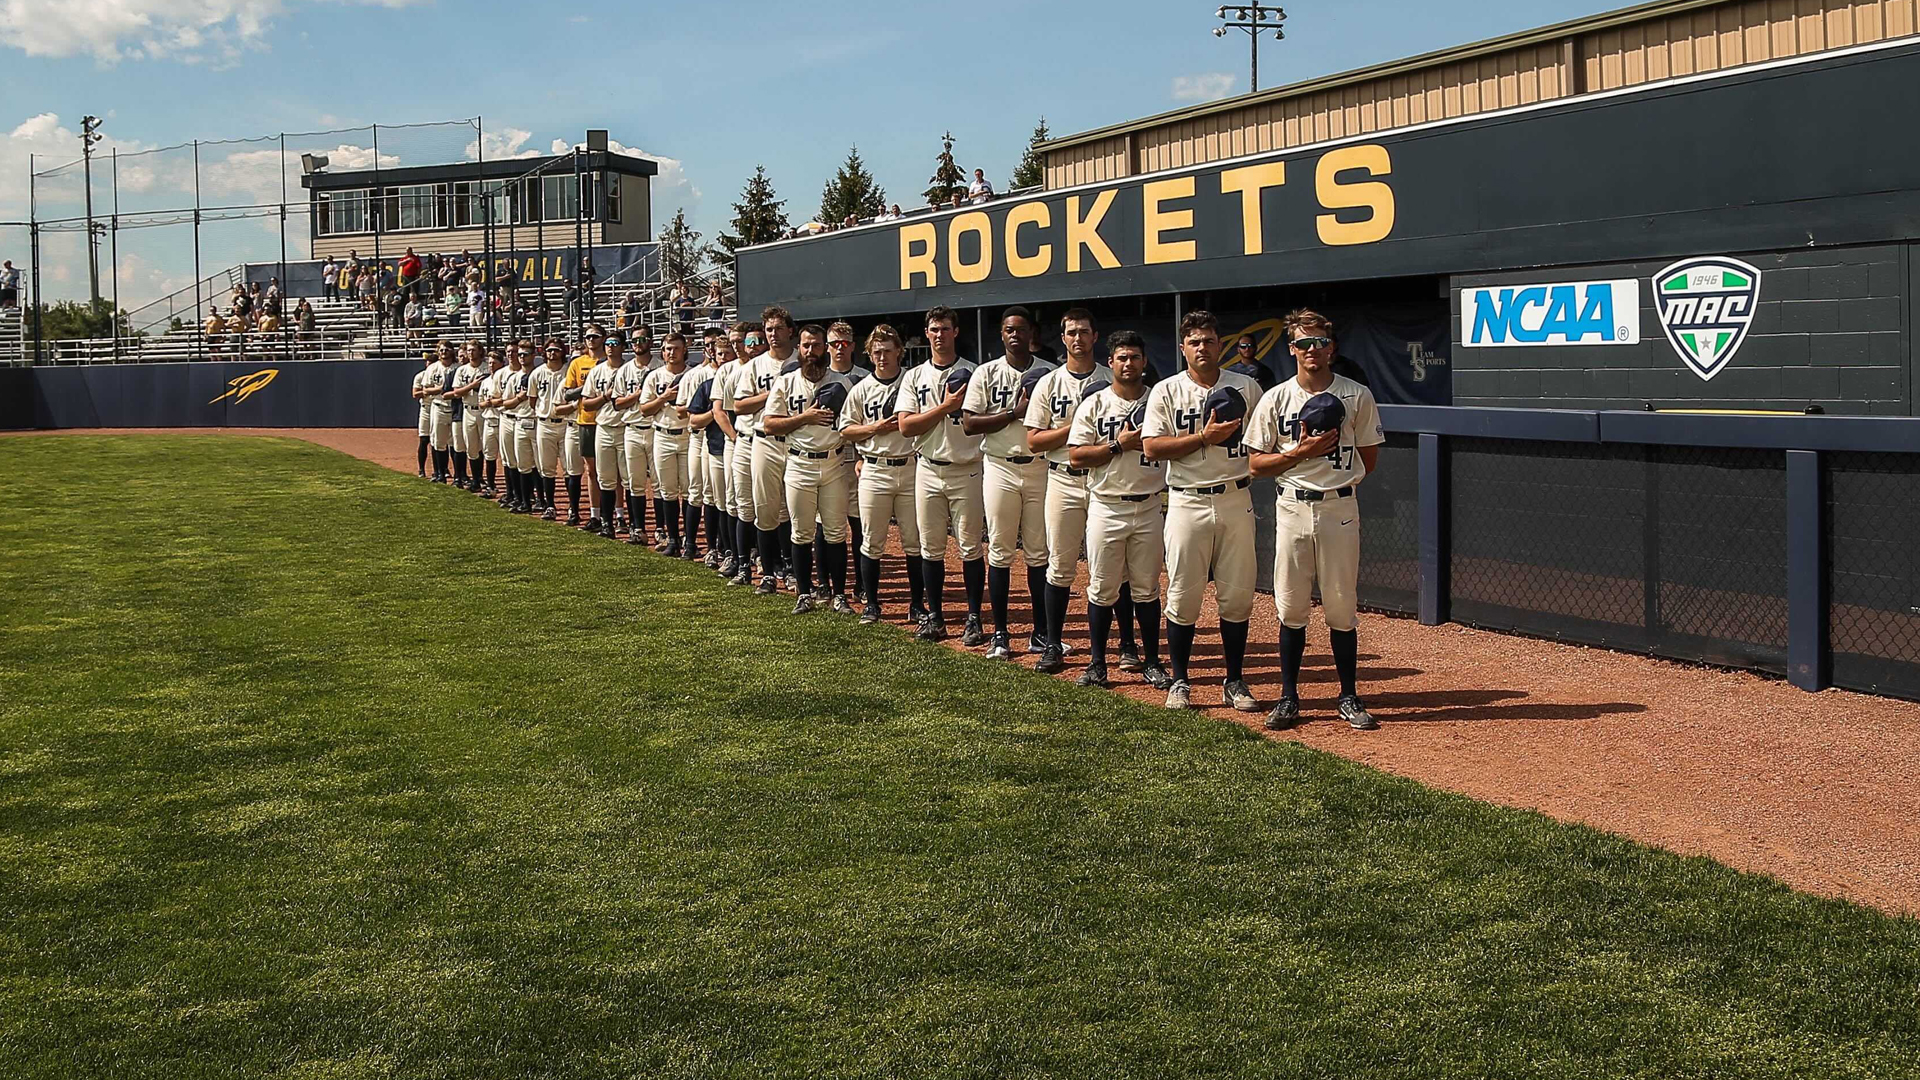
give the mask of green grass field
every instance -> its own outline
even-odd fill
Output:
[[[0,441],[0,903],[0,1074],[11,1077],[1066,1076],[1577,1077],[1908,1076],[1920,1071],[1920,926],[1531,814],[1487,806],[1196,715],[1175,715],[827,615],[789,619],[786,602],[724,587],[708,572],[536,521],[301,442],[228,438],[74,436]]]

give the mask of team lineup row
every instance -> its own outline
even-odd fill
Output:
[[[797,593],[794,612],[854,612],[847,586],[850,553],[861,622],[880,620],[881,555],[896,529],[905,560],[911,617],[922,640],[944,639],[948,537],[959,550],[967,611],[961,642],[1010,659],[1009,598],[1014,562],[1024,564],[1033,618],[1028,644],[1044,673],[1065,668],[1062,627],[1083,554],[1091,648],[1081,685],[1108,686],[1107,650],[1116,620],[1121,632],[1118,667],[1165,691],[1169,709],[1189,706],[1188,663],[1207,587],[1213,586],[1226,669],[1221,697],[1240,712],[1261,709],[1241,674],[1258,574],[1251,478],[1276,478],[1274,594],[1280,624],[1281,696],[1266,716],[1269,729],[1300,723],[1299,676],[1315,583],[1340,683],[1337,713],[1357,730],[1378,726],[1356,694],[1359,519],[1354,487],[1376,468],[1384,435],[1371,391],[1334,371],[1334,324],[1316,311],[1295,310],[1283,322],[1297,374],[1263,393],[1259,380],[1222,363],[1217,321],[1206,311],[1187,312],[1180,325],[1181,372],[1154,382],[1141,335],[1113,332],[1099,361],[1094,316],[1078,307],[1061,316],[1061,364],[1034,355],[1038,326],[1025,307],[1007,308],[999,323],[1004,356],[979,365],[958,357],[958,315],[941,306],[925,314],[930,360],[904,370],[902,336],[884,323],[868,334],[862,363],[849,324],[797,326],[784,308],[767,307],[759,321],[707,332],[700,364],[689,364],[687,339],[669,333],[656,359],[650,341],[589,325],[578,356],[557,339],[492,349],[443,343],[412,383],[420,408],[420,472],[432,454],[435,480],[495,494],[508,510],[558,519],[558,482],[565,477],[572,523],[579,523],[583,481],[598,491],[587,527],[640,545],[650,491],[657,551],[695,560],[704,523],[708,564],[737,585]],[[1167,663],[1158,656],[1164,567]]]

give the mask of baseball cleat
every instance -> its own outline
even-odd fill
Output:
[[[1272,731],[1282,731],[1291,730],[1299,724],[1301,719],[1299,704],[1296,698],[1282,697],[1268,714],[1265,723],[1265,729]]]
[[[644,537],[637,533],[629,533],[624,542],[630,545],[641,546],[645,546],[645,541]]]
[[[1063,652],[1058,646],[1049,644],[1042,652],[1036,666],[1036,670],[1049,674],[1056,674],[1065,668]]]
[[[832,612],[839,614],[853,614],[854,610],[852,605],[846,596],[839,594],[834,594],[830,602]]]
[[[1243,679],[1224,682],[1223,689],[1223,700],[1238,712],[1254,712],[1259,710],[1258,702]]]
[[[944,640],[947,635],[946,627],[943,618],[938,616],[929,616],[922,624],[915,636],[920,640],[930,642],[938,642]]]
[[[1356,695],[1342,695],[1338,701],[1338,711],[1341,718],[1347,721],[1353,730],[1376,730],[1379,724],[1364,707]]]
[[[966,647],[976,647],[986,641],[986,634],[982,625],[981,619],[978,613],[970,613],[965,622],[960,642]]]
[[[678,557],[686,561],[698,561],[700,557],[696,545],[691,541],[684,541],[680,547],[678,553]]]
[[[1156,690],[1164,690],[1169,688],[1174,681],[1169,673],[1158,664],[1149,664],[1142,667],[1141,674],[1142,680]]]
[[[578,527],[581,523],[581,518],[577,511],[570,511],[566,519],[566,524],[571,527]]]
[[[862,625],[871,625],[879,622],[882,618],[882,613],[879,608],[869,606],[860,614],[859,623]]]
[[[1030,633],[1027,644],[1027,654],[1036,655],[1041,654],[1046,648],[1046,640],[1038,631]]]
[[[1011,654],[1008,634],[1004,632],[996,632],[993,636],[990,647],[985,655],[988,659],[1005,660],[1011,660]]]
[[[673,542],[661,536],[654,545],[654,550],[658,553],[671,555],[673,548]]]
[[[1123,645],[1119,652],[1119,669],[1126,672],[1141,672],[1144,666],[1138,653],[1137,648]]]
[[[797,580],[794,574],[790,570],[782,575],[782,584],[786,590],[797,592],[798,588]]]
[[[813,588],[812,593],[816,602],[825,603],[831,598],[832,594],[830,588],[824,584],[819,584]]]
[[[1107,671],[1104,665],[1096,664],[1090,664],[1077,681],[1078,686],[1105,688],[1110,686]]]
[[[815,610],[815,602],[811,594],[802,594],[798,598],[790,614],[797,615],[807,614]]]
[[[773,595],[779,591],[779,584],[776,578],[769,576],[761,580],[755,591],[759,595]]]
[[[730,579],[735,576],[738,569],[737,561],[734,556],[728,555],[720,559],[716,567],[718,573],[722,576]]]
[[[1190,688],[1187,680],[1174,680],[1168,685],[1165,709],[1188,709],[1190,705]]]
[[[710,549],[703,558],[704,565],[709,569],[717,569],[720,564],[720,558],[721,554],[719,551]]]
[[[558,514],[557,510],[551,507],[547,507],[541,515],[542,519],[546,521],[558,521]]]
[[[735,586],[750,586],[755,584],[751,566],[744,566],[739,568],[729,583]]]

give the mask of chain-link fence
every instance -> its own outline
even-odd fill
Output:
[[[372,172],[376,189],[383,171],[471,163],[476,192],[484,165],[483,123],[477,119],[425,124],[381,125],[245,139],[210,140],[129,153],[106,149],[65,162],[30,161],[29,222],[0,227],[0,257],[13,257],[22,274],[19,319],[0,313],[0,362],[74,362],[188,360],[255,353],[284,357],[382,355],[405,335],[396,320],[381,319],[376,305],[299,306],[293,294],[292,267],[313,278],[309,292],[318,295],[317,263],[309,257],[317,232],[304,177],[312,154],[327,159],[323,167]],[[406,246],[383,234],[376,212],[365,259],[374,264],[394,263]],[[487,250],[492,230],[482,228],[479,246]]]
[[[1830,582],[1829,632],[1834,680],[1841,684],[1920,698],[1920,541],[1920,454],[1838,452],[1825,455]]]

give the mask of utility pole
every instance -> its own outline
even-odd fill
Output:
[[[91,152],[94,144],[105,137],[98,133],[101,122],[96,116],[88,115],[83,117],[81,138],[83,145],[83,168],[85,188],[85,207],[89,257],[91,302],[96,309],[101,302],[98,263],[99,226],[94,222],[91,183]]]
[[[1287,17],[1285,11],[1277,6],[1264,5],[1257,2],[1252,4],[1220,6],[1216,14],[1224,23],[1212,31],[1215,37],[1225,37],[1230,29],[1242,29],[1250,35],[1250,92],[1258,91],[1258,44],[1262,32],[1270,29],[1275,39],[1285,39],[1281,25]]]

